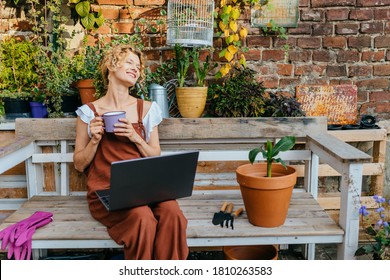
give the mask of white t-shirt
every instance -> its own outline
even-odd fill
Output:
[[[145,128],[146,134],[146,142],[149,142],[150,136],[150,134],[155,126],[159,125],[163,118],[162,117],[162,112],[157,103],[156,102],[152,102],[152,104],[149,110],[143,119],[143,124]],[[94,114],[90,107],[88,105],[84,104],[76,110],[76,113],[84,123],[88,124],[88,133],[90,137],[91,137],[89,125],[91,120],[95,118]]]

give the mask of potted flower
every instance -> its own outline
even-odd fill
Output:
[[[16,38],[4,39],[0,44],[0,97],[3,101],[7,117],[30,117],[30,107],[28,101],[30,100],[33,89],[38,83],[39,77],[37,73],[38,65],[36,58],[38,51],[39,51],[36,45],[30,40],[17,40]]]
[[[96,92],[95,84],[95,79],[98,74],[99,70],[99,63],[102,57],[102,50],[98,44],[94,46],[86,46],[78,51],[78,53],[73,56],[72,61],[74,73],[73,79],[76,81],[76,87],[78,88],[82,104],[85,104],[96,100],[95,94]]]
[[[255,148],[249,152],[249,158],[250,164],[246,164],[238,167],[236,171],[237,180],[239,184],[249,222],[256,226],[267,227],[276,227],[284,224],[287,214],[292,192],[297,179],[297,172],[293,167],[287,166],[283,160],[277,157],[279,153],[292,149],[295,144],[295,136],[285,136],[278,141],[275,145],[268,140],[264,148]],[[258,153],[262,154],[267,163],[254,163]]]
[[[355,253],[355,256],[359,256],[368,255],[371,259],[382,260],[390,260],[390,224],[389,226],[390,218],[390,200],[387,200],[383,197],[377,196],[379,195],[374,195],[373,198],[377,206],[374,212],[373,218],[376,224],[371,224],[371,222],[367,225],[366,221],[370,221],[369,217],[370,213],[365,205],[361,206],[359,212],[361,216],[361,224],[363,231],[367,234],[369,242],[368,244],[365,244],[359,247]]]
[[[31,110],[31,114],[33,118],[44,118],[48,117],[48,114],[46,100],[46,96],[44,92],[40,89],[38,87],[34,87],[33,91],[32,92],[32,101],[29,102]]]
[[[189,118],[196,118],[202,116],[206,104],[208,87],[206,85],[205,80],[207,75],[212,69],[216,67],[216,64],[212,65],[210,63],[210,56],[208,55],[203,63],[199,59],[201,48],[190,48],[184,49],[181,45],[176,45],[175,47],[177,71],[178,86],[176,89],[176,97],[179,111],[182,117]],[[191,65],[194,72],[194,80],[192,84],[188,83],[186,79],[190,68]]]

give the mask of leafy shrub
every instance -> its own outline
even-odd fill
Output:
[[[300,109],[301,104],[296,99],[292,97],[288,97],[281,94],[278,95],[273,93],[269,93],[269,98],[266,99],[265,106],[266,109],[263,116],[266,117],[296,117],[305,116],[305,112]]]
[[[210,84],[208,91],[208,100],[209,104],[208,109],[208,114],[218,117],[259,117],[263,115],[266,109],[265,106],[265,99],[264,95],[265,89],[262,84],[255,81],[254,75],[254,71],[248,68],[236,68],[222,84]]]

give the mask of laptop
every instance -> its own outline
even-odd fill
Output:
[[[191,196],[194,182],[199,153],[199,151],[191,151],[189,152],[183,152],[166,155],[113,162],[111,165],[111,170],[110,189],[96,191],[97,195],[108,211],[112,211],[131,208],[143,205],[147,205],[159,202]]]

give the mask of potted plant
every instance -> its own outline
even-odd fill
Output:
[[[278,157],[279,153],[292,149],[295,144],[295,136],[285,136],[275,144],[268,140],[263,148],[255,148],[249,152],[249,159],[250,163],[240,166],[236,170],[237,180],[239,184],[249,222],[256,226],[267,227],[276,227],[284,224],[287,214],[292,192],[297,179],[297,173],[294,168],[285,164],[283,160]],[[267,163],[254,163],[258,153],[262,154]]]
[[[201,48],[189,48],[185,49],[179,45],[175,45],[176,60],[178,85],[176,89],[176,99],[181,116],[187,118],[195,118],[200,117],[203,113],[205,108],[207,97],[207,92],[208,88],[205,83],[206,76],[212,69],[216,67],[216,64],[212,65],[210,63],[210,55],[208,55],[203,63],[199,59]],[[194,72],[194,80],[192,84],[186,80],[190,67],[191,65]]]
[[[96,100],[95,94],[96,92],[95,84],[95,80],[98,74],[99,70],[99,63],[102,57],[103,52],[98,43],[97,45],[91,46],[86,46],[80,49],[77,54],[73,55],[72,61],[74,74],[73,78],[75,82],[76,80],[75,86],[78,88],[82,104],[85,104]]]
[[[47,105],[46,102],[46,96],[44,92],[40,89],[37,87],[35,87],[32,92],[32,101],[29,102],[31,110],[31,116],[34,118],[44,118],[48,117]]]
[[[30,100],[33,89],[38,83],[39,79],[37,72],[38,64],[36,58],[38,51],[37,47],[31,40],[17,40],[16,38],[4,39],[0,44],[0,97],[3,101],[7,118],[20,117],[30,117],[30,107],[28,101]]]
[[[366,234],[368,238],[368,242],[359,247],[355,253],[355,256],[367,256],[375,260],[390,260],[390,211],[390,200],[379,196],[374,194],[373,199],[375,202],[376,206],[375,210],[371,216],[365,205],[361,206],[359,211],[361,218],[361,225],[363,230]],[[370,221],[373,220],[373,223]]]

